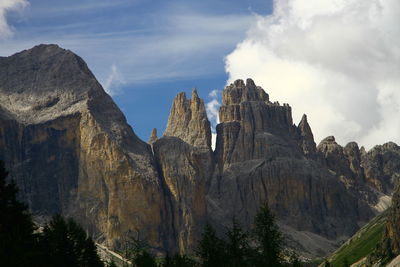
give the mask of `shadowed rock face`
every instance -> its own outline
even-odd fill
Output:
[[[314,138],[310,127],[307,120],[307,116],[304,114],[297,128],[298,129],[298,133],[300,136],[300,145],[302,149],[305,156],[315,158],[316,150],[316,143],[314,142]]]
[[[369,151],[361,156],[361,163],[365,171],[365,177],[368,184],[380,191],[386,194],[391,194],[394,188],[399,184],[400,178],[400,147],[393,142],[389,142],[382,145],[378,145],[373,148]]]
[[[392,206],[388,214],[388,218],[386,226],[385,232],[381,246],[382,250],[388,252],[389,247],[394,256],[400,254],[400,223],[399,225],[400,219],[400,190],[397,190],[393,197]]]
[[[392,199],[392,204],[386,214],[386,224],[384,230],[383,236],[377,245],[374,252],[370,254],[367,258],[367,266],[383,266],[382,263],[386,264],[395,257],[400,254],[400,191],[400,187],[397,187]]]
[[[216,225],[225,224],[235,216],[249,229],[252,224],[252,219],[261,203],[267,202],[279,219],[280,223],[298,231],[312,232],[328,239],[335,239],[352,234],[359,227],[358,223],[367,221],[373,214],[370,207],[354,193],[348,191],[346,187],[330,169],[331,164],[336,167],[335,156],[331,161],[329,152],[336,153],[333,137],[326,140],[319,147],[320,153],[317,160],[316,149],[312,133],[305,115],[297,128],[292,122],[291,110],[289,106],[271,102],[261,88],[255,86],[253,80],[247,80],[246,84],[239,80],[224,89],[220,115],[221,124],[217,126],[217,136],[216,153],[218,168],[214,174],[208,194],[208,209],[209,215]],[[343,162],[344,169],[350,167],[343,152],[338,154],[337,161]],[[320,255],[324,253],[321,247]]]
[[[262,88],[256,86],[252,80],[248,79],[246,85],[242,80],[238,80],[233,84],[226,87],[223,92],[223,100],[219,115],[221,123],[217,127],[217,133],[216,154],[218,161],[219,167],[223,169],[236,162],[241,162],[252,159],[264,158],[266,154],[281,155],[292,155],[299,158],[302,154],[299,147],[294,146],[295,127],[293,126],[290,106],[286,105],[281,106],[277,103],[273,103],[269,102],[269,98]]]
[[[21,197],[28,202],[34,214],[47,216],[56,213],[74,217],[99,241],[113,247],[121,247],[129,236],[139,236],[159,251],[190,252],[200,236],[204,223],[209,220],[219,229],[230,224],[233,215],[247,228],[251,228],[253,218],[260,204],[267,202],[276,214],[282,229],[286,229],[293,245],[308,255],[325,255],[336,241],[353,233],[377,211],[374,207],[382,196],[389,195],[398,181],[400,170],[400,151],[397,145],[389,143],[366,152],[353,142],[342,147],[331,137],[326,138],[316,147],[311,129],[305,114],[297,127],[293,123],[290,105],[270,102],[268,94],[250,79],[245,82],[238,80],[224,89],[215,151],[211,151],[211,133],[203,102],[194,89],[190,100],[184,93],[178,94],[173,103],[166,130],[160,139],[154,129],[147,145],[137,137],[118,108],[96,80],[81,58],[71,52],[54,45],[41,45],[0,60],[0,158],[5,160],[21,191]]]

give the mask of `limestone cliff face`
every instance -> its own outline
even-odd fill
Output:
[[[359,149],[357,143],[353,142],[348,143],[344,148],[336,143],[334,137],[330,136],[321,141],[317,148],[319,155],[319,160],[323,162],[328,168],[335,173],[338,177],[346,186],[348,190],[352,191],[380,212],[390,205],[390,197],[398,184],[400,176],[400,149],[395,143],[390,143],[376,146],[366,153],[364,148]]]
[[[366,262],[367,262],[366,266],[384,266],[397,256],[400,254],[400,190],[399,186],[393,195],[392,201],[392,205],[386,213],[386,223],[383,235],[381,239],[377,245],[373,253],[368,256]]]
[[[295,128],[292,123],[291,110],[290,106],[285,104],[282,106],[277,103],[273,103],[269,102],[269,98],[262,88],[256,86],[252,80],[248,79],[246,85],[242,80],[238,80],[224,89],[223,94],[223,100],[219,115],[221,123],[217,127],[216,155],[218,160],[219,168],[224,169],[237,162],[243,162],[248,160],[264,158],[266,154],[281,155],[292,155],[299,158],[302,154],[299,147],[294,146],[295,141],[291,138],[295,135]]]
[[[171,205],[173,217],[173,229],[180,252],[184,253],[190,251],[198,240],[204,225],[206,218],[206,203],[205,198],[206,184],[213,170],[213,162],[212,151],[210,146],[211,142],[210,124],[207,118],[203,101],[199,99],[195,90],[193,90],[192,99],[187,99],[184,93],[178,94],[174,100],[167,126],[164,136],[153,144],[154,154],[160,170],[160,174],[164,182],[169,197],[171,201]]]
[[[34,214],[47,216],[56,213],[74,217],[99,241],[111,247],[121,246],[131,235],[146,240],[158,251],[191,252],[207,220],[219,228],[228,225],[234,216],[247,228],[251,228],[253,218],[260,204],[267,202],[277,216],[280,224],[295,246],[308,255],[325,256],[340,239],[353,234],[361,224],[386,207],[379,202],[382,197],[389,198],[400,176],[400,148],[392,143],[378,146],[367,152],[353,142],[343,147],[336,143],[334,137],[327,137],[316,147],[310,125],[305,114],[297,127],[293,123],[290,105],[271,102],[267,93],[250,79],[245,82],[239,79],[224,89],[215,152],[211,148],[211,133],[203,102],[193,89],[191,100],[183,93],[178,94],[173,103],[165,132],[160,139],[154,129],[147,145],[137,137],[118,108],[102,88],[81,58],[71,52],[54,45],[42,45],[0,60],[0,159],[4,159],[21,191],[21,196],[30,206]]]
[[[400,162],[399,153],[399,146],[391,142],[381,145],[376,146],[369,151],[362,154],[362,163],[365,169],[365,176],[368,184],[377,190],[380,190],[385,193],[390,193],[394,191],[390,207],[386,215],[387,219],[386,225],[384,231],[383,237],[372,254],[367,259],[368,266],[376,266],[383,262],[387,262],[394,258],[395,256],[400,254],[400,189],[399,185],[400,171],[399,166]]]
[[[149,144],[153,144],[154,142],[158,140],[157,133],[157,129],[155,128],[154,127],[149,138],[148,142]]]
[[[322,140],[318,146],[317,149],[320,157],[319,158],[328,169],[334,172],[337,177],[346,185],[347,189],[361,190],[360,185],[364,191],[369,191],[364,193],[368,195],[373,195],[368,188],[364,188],[365,183],[364,172],[361,163],[361,156],[360,151],[357,144],[354,142],[349,143],[344,147],[336,143],[335,139],[332,135]]]
[[[393,255],[400,255],[400,190],[397,190],[393,197],[392,205],[388,214],[388,217],[385,232],[381,246],[383,250],[387,253],[390,251]]]
[[[385,144],[376,146],[369,151],[365,153],[361,156],[361,163],[365,171],[365,177],[368,183],[369,184],[378,190],[386,194],[391,194],[394,188],[399,184],[400,178],[400,147],[392,142],[390,142]]]
[[[297,128],[298,129],[298,133],[300,136],[300,144],[304,154],[305,155],[309,157],[313,157],[314,159],[316,152],[316,144],[314,140],[313,134],[307,120],[307,116],[304,114]]]
[[[207,118],[203,100],[199,99],[196,89],[193,89],[191,99],[186,99],[185,93],[181,93],[176,96],[173,103],[168,121],[167,127],[164,133],[164,136],[175,136],[192,145],[198,147],[202,146],[207,147],[211,147],[211,136],[210,123]]]
[[[0,58],[0,97],[1,101],[0,148],[0,156],[10,167],[10,173],[21,189],[21,195],[29,204],[34,214],[47,215],[58,213],[74,217],[98,240],[104,242],[110,246],[118,246],[126,234],[140,232],[140,236],[145,236],[153,246],[159,248],[167,246],[168,238],[164,226],[164,209],[165,201],[150,147],[145,143],[138,139],[113,101],[103,90],[81,58],[71,52],[54,45],[41,45],[29,50],[4,58]]]
[[[244,81],[238,80],[224,89],[220,117],[221,122],[217,127],[217,141],[215,154],[218,161],[218,167],[215,172],[207,195],[209,215],[217,226],[222,223],[228,224],[234,215],[249,229],[258,206],[266,201],[272,208],[283,227],[294,229],[291,233],[298,247],[302,246],[312,254],[323,254],[324,246],[311,251],[304,240],[299,240],[300,233],[314,233],[323,238],[332,240],[352,234],[358,228],[358,224],[367,221],[374,213],[364,200],[360,199],[357,194],[350,192],[336,174],[326,167],[342,162],[345,167],[349,165],[344,153],[336,145],[333,138],[329,138],[319,146],[320,154],[317,159],[317,153],[312,133],[305,115],[297,128],[292,122],[291,109],[288,105],[270,102],[267,94],[251,80]]]

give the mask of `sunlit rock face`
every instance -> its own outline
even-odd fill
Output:
[[[128,233],[137,231],[155,246],[160,248],[168,245],[168,231],[164,225],[165,209],[165,199],[150,147],[136,136],[123,115],[111,99],[104,91],[82,59],[71,52],[54,45],[40,45],[29,50],[4,58],[0,58],[0,98],[1,102],[0,147],[0,155],[6,162],[21,191],[22,198],[29,203],[34,214],[49,215],[57,213],[77,219],[97,240],[102,241],[111,246],[121,245],[122,239]]]
[[[173,228],[180,252],[185,253],[189,252],[194,245],[198,241],[206,219],[206,205],[205,196],[207,183],[212,174],[214,166],[212,150],[211,149],[211,138],[210,123],[207,118],[203,101],[198,96],[196,90],[193,90],[191,99],[187,99],[185,93],[178,94],[174,99],[166,130],[163,137],[153,143],[153,148],[156,160],[160,170],[160,174],[165,185],[166,191],[171,202],[173,222]]]
[[[352,142],[343,147],[336,143],[334,137],[327,137],[316,147],[311,128],[305,114],[297,126],[292,121],[291,106],[270,101],[267,93],[250,79],[246,81],[238,80],[224,89],[215,152],[211,148],[211,132],[203,101],[194,89],[190,99],[182,92],[173,101],[166,129],[160,138],[154,129],[147,144],[141,141],[126,122],[125,117],[103,89],[80,57],[55,45],[41,45],[9,57],[0,58],[0,159],[5,160],[12,178],[17,181],[22,199],[26,201],[35,215],[49,216],[56,213],[75,218],[97,241],[114,248],[122,248],[130,237],[144,239],[157,251],[191,253],[200,236],[205,223],[210,221],[219,231],[230,224],[234,216],[247,230],[251,228],[254,216],[260,204],[267,202],[276,215],[280,225],[289,237],[290,243],[306,255],[323,256],[336,247],[339,241],[352,234],[375,214],[386,208],[400,173],[400,148],[392,142],[367,151]]]
[[[211,147],[211,134],[210,123],[207,117],[203,100],[199,98],[196,89],[192,89],[192,99],[187,99],[185,93],[179,93],[174,99],[164,136],[174,136],[179,138],[191,145],[198,147]]]

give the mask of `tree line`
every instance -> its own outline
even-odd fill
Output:
[[[4,163],[0,160],[0,266],[16,266],[65,267],[70,266],[87,267],[118,266],[113,262],[103,263],[97,253],[95,243],[77,223],[71,219],[65,219],[59,215],[55,215],[40,231],[33,221],[27,205],[17,199],[18,188],[13,181],[7,183],[6,178],[8,174],[4,167]],[[231,226],[226,228],[223,235],[219,236],[211,225],[207,224],[195,249],[193,255],[185,255],[177,254],[172,256],[168,254],[164,257],[156,257],[143,240],[131,239],[129,248],[125,252],[125,257],[131,262],[130,266],[143,267],[257,267],[302,266],[295,253],[289,256],[284,251],[284,238],[277,225],[274,216],[266,205],[262,205],[254,219],[254,227],[252,231],[244,231],[237,220],[233,219]]]

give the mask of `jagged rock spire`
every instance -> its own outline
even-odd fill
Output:
[[[217,135],[216,152],[220,167],[225,167],[233,163],[245,160],[264,157],[268,153],[271,155],[282,146],[278,144],[273,134],[289,139],[296,134],[293,124],[290,106],[286,104],[282,105],[270,102],[268,94],[260,87],[255,85],[254,80],[248,79],[245,84],[243,80],[237,80],[223,89],[222,105],[219,112],[221,122],[217,127]]]
[[[154,127],[149,138],[148,143],[151,144],[152,144],[158,140],[157,133],[157,129],[155,128]]]
[[[306,114],[303,114],[302,118],[298,126],[298,128],[301,140],[301,146],[303,151],[305,155],[309,155],[310,156],[315,154],[316,150],[316,144],[313,137],[312,131],[308,123]]]
[[[203,147],[211,147],[211,132],[210,123],[207,117],[203,100],[199,98],[196,89],[192,89],[192,99],[187,99],[184,92],[179,93],[175,98],[169,116],[167,127],[164,133],[165,136],[173,136],[181,138],[184,141],[194,146]]]

